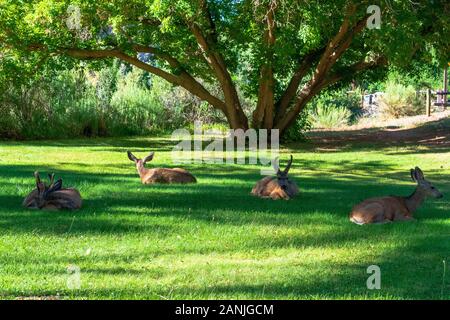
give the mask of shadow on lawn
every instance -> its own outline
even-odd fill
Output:
[[[231,253],[241,250],[295,249],[355,246],[357,250],[371,250],[370,245],[382,244],[386,240],[398,239],[402,242],[396,247],[387,247],[383,254],[362,260],[341,264],[324,261],[322,268],[324,276],[302,272],[302,276],[291,273],[289,283],[275,277],[261,283],[233,283],[233,274],[225,272],[220,279],[204,288],[194,287],[188,283],[177,284],[173,291],[123,288],[114,286],[104,289],[82,289],[75,296],[109,297],[115,289],[124,297],[157,298],[212,297],[286,298],[290,296],[340,298],[347,296],[377,297],[386,295],[408,299],[439,299],[442,287],[442,260],[449,258],[450,237],[447,224],[439,222],[448,217],[448,196],[441,200],[430,200],[417,213],[418,222],[367,226],[357,226],[348,222],[347,214],[354,204],[368,197],[392,194],[407,195],[413,191],[414,183],[407,185],[409,173],[394,170],[394,166],[378,161],[359,162],[343,161],[303,161],[299,158],[291,171],[301,190],[300,196],[291,201],[276,201],[258,199],[249,194],[254,183],[261,178],[256,167],[208,165],[186,165],[199,179],[199,184],[191,186],[141,186],[132,164],[105,164],[112,170],[104,173],[86,173],[92,165],[84,163],[69,163],[81,167],[87,171],[59,170],[57,166],[45,166],[38,168],[44,172],[55,172],[63,177],[68,185],[80,186],[85,195],[84,209],[77,212],[40,212],[24,210],[20,206],[24,195],[10,194],[16,190],[32,190],[34,167],[21,165],[0,165],[0,180],[7,193],[0,194],[0,231],[14,234],[29,233],[69,237],[83,235],[116,235],[139,234],[165,239],[190,231],[190,222],[225,226],[232,231],[246,225],[263,226],[258,234],[242,235],[243,241],[231,249],[224,245],[229,239],[215,239],[219,244],[196,246],[193,242],[183,247],[183,254]],[[16,143],[20,145],[83,147],[95,147],[94,151],[115,151],[123,153],[128,149],[146,153],[149,146],[157,150],[171,150],[173,142],[146,140],[121,140],[109,140],[102,149],[97,141]],[[145,270],[119,267],[103,268],[92,267],[84,272],[95,275],[127,275],[142,277],[143,281],[156,281],[174,272],[169,268]],[[72,257],[40,256],[30,257],[27,253],[12,252],[21,263],[74,263]],[[367,267],[373,264],[380,266],[382,273],[382,291],[366,289]],[[450,194],[448,183],[450,175],[433,171],[424,173],[446,196]],[[144,258],[140,252],[131,252],[126,255],[109,253],[95,258],[100,261],[128,262]],[[163,245],[147,254],[152,257],[173,253]],[[426,146],[423,152],[449,152],[449,147]],[[2,295],[23,295],[22,291],[0,291]],[[444,283],[444,298],[449,298],[449,280]],[[298,268],[317,268],[298,260]],[[164,222],[165,217],[179,219],[180,224]],[[238,270],[241,266],[237,260],[231,271]],[[270,226],[279,227],[277,232],[270,232]],[[301,228],[309,228],[307,234],[300,232]],[[113,172],[128,168],[127,173]],[[380,185],[379,178],[389,179]],[[355,152],[369,147],[361,145]],[[221,179],[219,184],[214,183],[217,176]],[[309,171],[307,176],[301,175],[304,170]],[[421,153],[421,149],[410,153]],[[308,232],[315,227],[316,232]]]
[[[340,147],[345,146],[354,148],[368,143],[379,146],[388,146],[392,145],[399,146],[403,146],[418,145],[433,148],[433,153],[447,152],[450,147],[450,117],[437,120],[422,124],[416,127],[412,128],[396,130],[389,130],[389,128],[373,128],[343,131],[320,131],[310,133],[311,141],[317,146],[331,146]]]
[[[55,141],[49,140],[27,141],[0,141],[0,147],[4,146],[13,147],[36,147],[59,148],[83,148],[90,151],[107,152],[116,152],[123,153],[126,158],[126,151],[130,151],[138,153],[147,153],[152,151],[159,152],[173,151],[174,147],[182,141],[168,138],[154,138],[140,137],[138,138],[101,138],[85,139],[81,140],[77,139],[71,140],[59,140]],[[190,141],[192,150],[194,150],[194,146],[200,143],[203,150],[214,140],[194,140],[192,136]],[[225,146],[225,140],[223,140],[223,146]]]
[[[139,138],[106,138],[78,139],[56,140],[58,141],[50,140],[22,141],[0,141],[0,146],[32,147],[34,146],[39,147],[58,147],[81,148],[87,148],[91,147],[94,148],[113,147],[120,149],[129,150],[126,148],[130,148],[146,150],[149,148],[159,149],[164,150],[169,147],[172,149],[172,146],[176,144],[175,142],[167,138],[153,138],[141,137]],[[111,150],[107,149],[105,150],[109,151]]]
[[[30,232],[36,230],[40,233],[63,234],[69,231],[73,234],[120,233],[118,234],[152,232],[158,228],[159,219],[166,217],[194,220],[208,224],[218,224],[238,227],[246,224],[268,226],[312,226],[323,223],[324,220],[335,227],[314,237],[291,236],[286,238],[261,235],[262,241],[255,242],[255,247],[264,246],[264,243],[279,247],[286,245],[314,245],[338,243],[355,240],[355,236],[363,238],[365,234],[360,227],[351,237],[338,231],[348,224],[347,215],[353,205],[369,197],[393,194],[408,195],[414,190],[414,185],[398,185],[397,181],[407,181],[409,174],[401,172],[390,173],[388,177],[394,181],[389,184],[379,184],[376,179],[346,174],[331,178],[329,173],[296,178],[301,190],[300,196],[290,201],[272,201],[251,196],[250,191],[256,181],[261,178],[258,170],[247,170],[237,167],[225,169],[221,167],[209,168],[208,173],[197,174],[200,183],[193,185],[171,185],[145,186],[141,185],[136,174],[122,174],[104,173],[92,174],[65,172],[60,175],[69,177],[67,185],[83,184],[81,190],[84,197],[84,208],[77,212],[30,212],[20,207],[24,195],[0,195],[0,225],[3,231],[20,232]],[[26,166],[10,166],[0,166],[1,177],[7,177],[7,181],[3,185],[16,185],[26,190],[34,188],[32,177],[28,178],[33,169]],[[446,202],[431,200],[422,211],[427,212],[432,210],[432,214],[419,213],[419,218],[430,219],[441,219],[447,213],[444,205],[441,210],[436,206]],[[449,175],[436,176],[432,174],[428,177],[439,186],[449,180]],[[375,177],[378,170],[383,171],[383,163],[372,162],[370,172]],[[345,162],[343,171],[361,170],[360,165]],[[160,230],[166,229],[165,236],[177,231],[160,225]],[[12,183],[8,180],[22,176],[23,182]],[[220,172],[222,184],[213,184]],[[383,225],[380,230],[392,227]],[[133,221],[133,217],[139,217],[139,221]],[[389,167],[385,166],[384,171],[389,171]],[[203,183],[206,179],[213,182]],[[442,192],[447,193],[444,186]]]
[[[168,267],[130,268],[126,267],[91,267],[82,270],[85,276],[126,275],[140,280],[141,284],[149,284],[144,288],[130,288],[112,283],[107,287],[91,289],[85,287],[75,291],[64,289],[57,290],[61,296],[107,298],[114,292],[114,298],[185,299],[202,297],[211,299],[231,297],[241,299],[280,299],[293,298],[312,299],[317,298],[338,299],[355,297],[360,298],[429,299],[450,299],[450,284],[447,278],[442,283],[443,269],[442,259],[449,260],[448,244],[442,237],[435,235],[420,235],[409,238],[407,243],[378,255],[347,263],[336,263],[332,261],[323,260],[312,266],[309,262],[299,260],[293,263],[298,271],[292,270],[292,262],[288,265],[289,275],[282,267],[288,262],[281,262],[276,275],[269,276],[270,272],[274,272],[273,266],[268,269],[269,274],[254,281],[250,279],[236,277],[236,270],[247,270],[255,262],[255,269],[262,261],[248,258],[245,262],[236,261],[229,262],[229,268],[218,275],[208,274],[212,270],[223,267],[223,262],[211,262],[206,266],[202,264],[196,266],[192,265],[188,268],[195,268],[202,277],[212,277],[210,282],[204,285],[194,284],[197,280],[187,283],[166,283],[162,290],[159,281],[172,276],[173,270]],[[381,273],[381,290],[368,290],[366,283],[368,277],[367,268],[372,265],[380,266]],[[24,290],[1,290],[0,295],[11,296],[24,295]],[[55,295],[54,291],[44,292],[40,291],[40,295]],[[110,256],[98,257],[107,261]],[[188,271],[184,267],[179,271],[183,273]],[[430,249],[430,242],[437,244]],[[132,260],[138,257],[127,257]]]

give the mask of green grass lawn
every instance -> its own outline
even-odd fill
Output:
[[[444,260],[450,261],[450,184],[450,149],[442,148],[373,145],[363,144],[319,149],[306,144],[286,146],[282,151],[283,164],[291,152],[295,160],[291,173],[301,189],[300,195],[292,201],[274,201],[255,198],[249,194],[254,183],[260,178],[259,167],[251,165],[208,165],[194,164],[186,166],[198,179],[198,185],[143,186],[125,152],[128,148],[140,156],[152,150],[157,152],[151,166],[170,166],[171,144],[168,140],[151,138],[24,142],[0,142],[0,298],[11,299],[30,296],[58,296],[62,298],[93,299],[214,299],[218,298],[255,299],[346,299],[351,298],[450,299],[450,269],[443,280]],[[445,195],[442,199],[427,201],[416,214],[417,221],[379,225],[360,226],[349,223],[347,216],[352,206],[367,197],[392,194],[407,195],[415,188],[409,176],[409,169],[416,165],[421,167],[427,176]],[[63,178],[66,186],[77,186],[84,199],[84,208],[77,212],[44,212],[28,211],[21,207],[22,198],[34,187],[33,173],[36,169],[43,173],[52,172]],[[377,264],[381,269],[381,290],[368,290],[366,268]],[[81,289],[71,290],[67,286],[69,265],[77,265],[81,271]]]

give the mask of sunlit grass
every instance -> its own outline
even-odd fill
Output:
[[[99,139],[66,141],[2,142],[0,149],[0,296],[8,299],[23,296],[58,296],[62,298],[122,298],[179,299],[186,298],[329,299],[400,298],[441,299],[443,260],[450,258],[450,206],[446,197],[426,202],[416,215],[417,222],[367,226],[358,226],[348,222],[347,215],[353,205],[367,197],[390,194],[407,195],[415,188],[409,177],[409,168],[418,165],[445,195],[450,194],[450,150],[392,146],[386,147],[365,145],[343,146],[333,151],[315,149],[308,145],[297,145],[294,151],[284,145],[282,160],[292,153],[296,162],[290,173],[302,189],[299,197],[291,201],[271,201],[254,198],[249,193],[255,182],[261,178],[258,165],[242,165],[194,164],[185,166],[198,178],[198,184],[189,186],[142,186],[124,151],[130,149],[138,154],[157,151],[152,166],[171,166],[171,142],[162,138],[138,138],[134,139]],[[20,207],[22,199],[34,187],[32,172],[57,172],[67,186],[77,186],[84,199],[84,208],[77,212],[32,212]],[[374,264],[380,266],[382,273],[382,289],[370,291],[366,288],[367,267]],[[81,288],[73,291],[67,288],[67,267],[77,265],[81,271]],[[450,278],[445,282],[443,299],[450,298]]]

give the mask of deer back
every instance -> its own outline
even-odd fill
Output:
[[[413,169],[410,169],[410,174],[413,181],[417,183],[416,189],[410,196],[406,197],[392,196],[368,199],[356,205],[352,210],[349,215],[351,221],[358,224],[377,223],[391,221],[398,221],[411,220],[412,216],[415,211],[427,197],[442,198],[443,194],[430,182],[426,180],[422,171],[418,166]]]
[[[22,204],[25,207],[31,209],[39,209],[38,201],[39,193],[37,189],[35,189],[29,193],[25,198]]]
[[[390,221],[398,220],[403,217],[409,217],[410,213],[408,209],[404,198],[393,196],[386,197],[370,198],[354,206],[350,214],[350,220],[358,224],[379,223]]]
[[[283,190],[279,184],[277,178],[266,177],[257,182],[251,193],[256,196],[264,198],[268,198],[269,197],[273,199],[289,199],[298,193],[298,189],[295,183],[291,181],[289,185],[287,190]]]
[[[153,169],[149,169],[146,173],[142,178],[142,182],[145,184],[162,183],[195,183],[196,179],[191,173],[186,170],[179,168],[172,169],[164,168],[157,168]]]
[[[23,201],[23,206],[30,209],[57,210],[67,209],[71,210],[80,209],[82,205],[82,199],[80,194],[77,189],[68,188],[57,191],[50,194],[43,199],[39,199],[39,193],[37,189],[33,190]]]
[[[82,205],[82,199],[80,194],[78,190],[71,188],[65,188],[67,189],[62,189],[51,194],[46,198],[46,202],[43,209],[54,209],[59,210],[66,209],[73,210],[80,209]]]

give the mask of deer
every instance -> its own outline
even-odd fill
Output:
[[[151,169],[145,168],[146,163],[154,159],[154,152],[151,152],[149,155],[142,159],[140,159],[135,156],[129,151],[127,151],[128,158],[135,163],[137,171],[140,177],[142,184],[157,184],[155,183],[169,184],[178,183],[182,184],[189,183],[196,183],[197,181],[195,177],[191,173],[184,169],[180,168],[155,168]]]
[[[396,196],[388,196],[368,199],[354,206],[349,216],[350,221],[359,225],[375,223],[387,223],[395,221],[409,221],[414,220],[413,215],[427,197],[438,198],[442,198],[443,194],[434,186],[430,182],[426,180],[422,171],[418,166],[410,170],[412,180],[418,184],[415,190],[411,195],[406,197]]]
[[[34,174],[36,182],[36,188],[23,200],[23,206],[30,209],[47,210],[64,210],[62,209],[75,210],[80,209],[82,205],[82,199],[79,191],[73,188],[62,188],[63,181],[59,178],[55,183],[55,174],[49,174],[50,185],[47,186],[41,179],[39,173],[37,170]]]
[[[251,192],[252,195],[263,198],[270,198],[274,200],[282,199],[287,200],[291,199],[299,193],[299,190],[295,182],[289,179],[288,174],[293,162],[293,156],[291,155],[287,165],[282,172],[279,167],[279,162],[277,158],[272,162],[276,173],[276,177],[266,177],[257,182]]]

